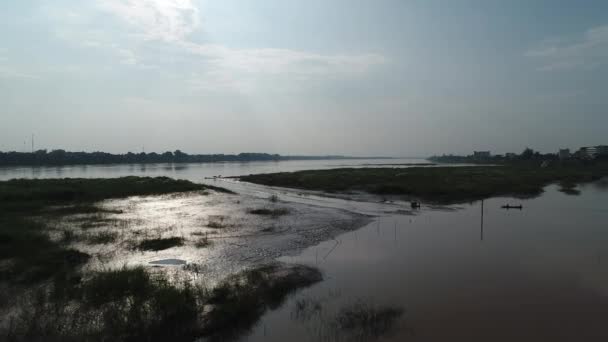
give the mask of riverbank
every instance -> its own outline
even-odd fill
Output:
[[[344,192],[366,192],[378,195],[399,195],[418,200],[444,204],[462,203],[497,196],[530,197],[539,195],[545,186],[552,183],[560,183],[564,192],[574,194],[577,183],[592,182],[608,175],[608,163],[594,165],[541,167],[537,166],[495,166],[414,168],[348,168],[325,170],[315,170],[266,174],[258,174],[238,177],[242,181],[270,186],[322,191],[331,193]]]
[[[295,254],[301,249],[362,225],[366,219],[334,210],[301,206],[282,202],[280,198],[263,199],[241,196],[222,188],[162,177],[126,177],[113,179],[75,179],[13,180],[0,183],[0,284],[1,336],[9,340],[34,340],[42,337],[60,340],[105,339],[120,340],[191,340],[200,335],[219,339],[248,330],[268,308],[277,305],[291,292],[320,281],[322,276],[315,268],[277,263],[275,259],[283,255]]]

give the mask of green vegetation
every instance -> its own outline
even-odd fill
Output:
[[[137,244],[137,248],[141,250],[150,251],[155,251],[164,250],[173,247],[178,246],[182,246],[184,243],[184,239],[180,237],[173,237],[169,238],[165,238],[147,239],[142,241]]]
[[[213,306],[206,318],[205,334],[220,340],[235,337],[251,328],[260,316],[269,308],[273,309],[278,307],[287,295],[296,289],[309,286],[321,280],[323,275],[316,269],[307,266],[295,265],[287,268],[276,265],[269,265],[246,271],[228,278],[211,291],[207,302]]]
[[[32,152],[4,152],[0,151],[0,166],[31,165],[75,165],[98,164],[131,164],[164,163],[178,164],[189,163],[230,162],[268,161],[291,160],[332,160],[339,159],[343,160],[354,159],[386,159],[382,157],[357,157],[335,156],[282,156],[277,154],[257,153],[221,154],[209,154],[205,155],[197,154],[188,154],[179,150],[158,153],[154,152],[148,153],[140,152],[142,153],[113,154],[101,152],[72,152],[59,149],[48,152],[47,150],[39,150]]]
[[[88,219],[102,221],[107,213],[118,214],[122,211],[104,209],[94,204],[98,200],[136,195],[148,195],[207,189],[207,186],[163,178],[126,177],[112,180],[99,179],[25,180],[0,182],[0,285],[15,295],[13,301],[6,295],[0,296],[0,308],[9,315],[0,327],[0,341],[80,341],[84,340],[131,341],[192,341],[199,337],[207,337],[220,340],[240,334],[250,328],[268,308],[275,307],[292,291],[321,280],[321,275],[316,269],[300,266],[271,265],[245,271],[227,279],[211,290],[188,279],[177,280],[162,273],[141,267],[85,272],[81,266],[89,260],[90,256],[69,247],[71,242],[80,241],[92,244],[104,244],[117,240],[122,233],[111,230],[76,232],[68,228],[47,224],[63,215],[74,214],[87,214]],[[141,240],[135,247],[144,250],[159,250],[185,244],[182,237],[159,238]],[[196,247],[206,247],[211,243],[205,235],[195,242]]]
[[[212,243],[208,236],[202,236],[195,241],[195,246],[198,248],[202,248],[210,246]]]
[[[118,239],[119,235],[119,233],[118,232],[108,231],[102,231],[97,233],[91,234],[89,234],[86,239],[88,243],[93,244],[108,244],[114,242]]]
[[[551,183],[573,184],[597,180],[608,175],[608,163],[599,163],[592,165],[552,165],[542,168],[538,165],[512,166],[443,167],[425,168],[351,168],[303,171],[287,173],[261,174],[240,177],[241,180],[264,185],[335,192],[362,191],[382,195],[403,195],[427,201],[441,203],[456,203],[482,199],[494,196],[511,196],[524,197],[535,196],[543,192],[543,187]]]
[[[228,226],[229,225],[225,222],[227,218],[228,217],[221,215],[210,215],[209,218],[207,225],[208,228],[219,229],[227,228]]]
[[[175,180],[165,177],[125,177],[110,179],[19,179],[0,182],[0,256],[0,260],[6,261],[0,269],[0,281],[9,281],[13,283],[28,282],[35,282],[68,272],[87,261],[88,255],[68,248],[67,244],[79,238],[74,232],[68,229],[61,230],[59,241],[51,240],[48,234],[47,218],[71,214],[116,213],[120,211],[103,209],[93,203],[108,198],[118,198],[136,195],[150,195],[199,190],[203,190],[210,187],[183,180]],[[107,241],[111,238],[107,235],[94,238],[98,242]]]
[[[97,179],[17,179],[0,182],[0,203],[5,206],[15,202],[13,207],[29,210],[47,205],[59,205],[63,203],[79,204],[74,208],[80,208],[81,212],[89,213],[92,207],[84,205],[83,201],[90,203],[110,198],[118,198],[139,195],[153,195],[187,191],[202,190],[210,187],[184,180],[176,180],[166,177],[141,177],[130,176],[119,178]]]
[[[130,341],[162,341],[167,340],[190,341],[194,339],[199,328],[198,324],[202,301],[205,297],[205,290],[194,286],[187,282],[172,284],[162,276],[148,273],[144,268],[137,268],[98,272],[88,279],[77,282],[56,282],[49,290],[40,288],[30,302],[21,307],[21,311],[13,320],[5,333],[6,340],[21,341],[41,340],[66,341],[97,340]]]
[[[192,341],[201,336],[206,336],[213,340],[226,340],[248,331],[268,307],[276,307],[290,292],[322,280],[318,270],[303,266],[291,266],[269,265],[239,273],[227,279],[211,291],[201,286],[192,285],[189,281],[170,282],[163,274],[150,272],[141,267],[96,272],[86,279],[72,278],[54,282],[49,289],[42,288],[25,304],[6,330],[0,333],[0,338],[11,341],[51,340],[56,341],[105,340],[118,341]]]

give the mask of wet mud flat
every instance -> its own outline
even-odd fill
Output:
[[[296,255],[302,250],[345,232],[354,230],[370,222],[371,217],[342,210],[282,201],[279,196],[264,198],[215,192],[207,193],[188,192],[177,194],[107,200],[97,204],[106,214],[81,214],[62,217],[54,223],[59,240],[65,228],[74,233],[71,246],[93,256],[86,267],[92,270],[124,266],[141,266],[168,267],[171,272],[182,271],[212,283],[244,269],[271,262],[282,256]],[[105,235],[115,237],[110,241],[91,243],[91,238]]]
[[[41,185],[37,181],[3,182],[0,187],[0,202],[9,214],[0,221],[0,269],[3,294],[0,299],[0,332],[5,340],[36,340],[42,337],[61,340],[141,340],[193,340],[200,337],[211,340],[233,339],[250,329],[265,311],[277,307],[292,292],[320,281],[323,276],[315,267],[277,262],[276,258],[297,254],[303,249],[369,223],[370,217],[342,210],[284,201],[277,194],[266,197],[235,194],[220,188],[167,179],[131,177],[114,181],[88,180],[50,180]],[[151,191],[145,182],[160,185],[157,191]],[[120,195],[114,196],[107,186],[115,186]]]

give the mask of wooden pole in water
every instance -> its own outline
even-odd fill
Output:
[[[483,241],[483,236],[484,230],[483,232],[484,216],[484,202],[482,199],[481,204],[481,222],[480,237],[480,241]]]
[[[395,221],[394,228],[394,236],[395,246],[397,243],[397,221]]]

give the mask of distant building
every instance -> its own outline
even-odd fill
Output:
[[[507,153],[506,152],[505,157],[509,159],[513,159],[516,158],[517,154],[515,153]]]
[[[485,158],[489,158],[491,155],[490,151],[474,151],[473,157],[476,158],[480,159]]]
[[[596,149],[596,156],[607,156],[608,154],[608,145],[600,145],[595,147]]]
[[[564,160],[562,159],[567,159],[571,157],[571,154],[569,149],[560,149],[558,153],[558,155],[559,159]]]
[[[579,158],[584,159],[593,159],[599,156],[604,156],[608,155],[608,146],[604,145],[600,145],[598,146],[582,147],[576,152],[576,156]]]

